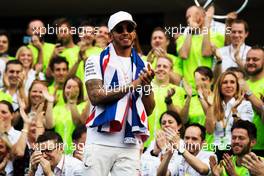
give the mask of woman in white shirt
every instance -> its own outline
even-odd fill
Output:
[[[210,104],[206,114],[206,128],[207,132],[211,134],[214,133],[214,144],[217,150],[216,153],[218,157],[222,157],[221,156],[222,151],[230,150],[231,140],[231,129],[233,122],[239,119],[253,121],[253,111],[252,106],[250,102],[244,99],[244,94],[240,88],[237,76],[232,72],[228,71],[221,74],[218,79],[215,85],[214,90],[214,95],[213,102]]]
[[[157,175],[157,169],[160,163],[160,161],[162,154],[168,150],[169,150],[170,144],[170,143],[167,138],[168,138],[168,132],[169,134],[172,130],[173,131],[178,134],[182,133],[182,122],[180,117],[176,112],[172,111],[165,111],[160,117],[159,121],[161,128],[161,130],[157,131],[155,139],[150,145],[147,150],[142,156],[141,154],[141,175],[145,176],[148,175]]]
[[[30,88],[33,81],[37,79],[40,80],[44,80],[45,78],[44,74],[41,72],[42,68],[42,64],[37,63],[36,65],[33,65],[33,54],[31,50],[31,49],[26,46],[22,46],[17,50],[16,54],[16,58],[21,62],[23,66],[23,70],[25,77],[24,83],[25,89],[25,94],[28,95],[29,88]]]

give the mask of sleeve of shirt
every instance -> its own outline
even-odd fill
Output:
[[[176,46],[177,48],[176,49],[178,53],[180,49],[181,48],[185,40],[186,36],[185,35],[181,35],[181,37],[180,35],[176,42]]]
[[[238,113],[241,119],[244,120],[248,120],[252,122],[253,120],[254,113],[253,111],[252,104],[248,101],[242,101],[242,102],[238,109]]]
[[[175,91],[176,91],[175,95],[172,97],[173,101],[173,105],[174,104],[180,107],[181,108],[185,107],[184,106],[185,98],[185,92],[183,88],[179,87],[175,87]]]
[[[86,60],[85,67],[85,82],[88,82],[86,81],[94,79],[98,79],[102,80],[102,77],[100,65],[100,60],[99,56],[92,56]]]
[[[211,42],[218,48],[224,47],[225,37],[225,36],[217,32],[213,33],[211,33]]]

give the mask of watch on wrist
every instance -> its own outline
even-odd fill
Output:
[[[185,145],[183,140],[180,140],[179,143],[178,151],[179,155],[183,155],[183,154],[185,151]]]
[[[245,93],[246,96],[248,97],[252,95],[253,94],[251,90],[247,90]]]

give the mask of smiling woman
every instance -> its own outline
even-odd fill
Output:
[[[25,94],[28,95],[28,92],[30,87],[32,83],[35,79],[44,80],[45,78],[44,74],[41,72],[40,72],[42,69],[42,65],[40,65],[36,64],[35,68],[33,68],[33,55],[31,49],[26,46],[22,46],[17,50],[16,57],[22,64],[23,66],[23,72],[25,77],[24,81],[25,89]]]
[[[224,151],[230,149],[231,141],[231,128],[234,122],[240,119],[243,120],[247,120],[252,121],[254,115],[251,103],[248,101],[244,100],[244,94],[242,93],[239,85],[237,76],[232,72],[227,71],[221,74],[216,83],[214,90],[214,97],[213,104],[207,109],[206,116],[206,129],[209,134],[214,133],[214,145],[217,146],[217,151],[216,153],[220,159],[222,154],[222,152],[218,151]]]

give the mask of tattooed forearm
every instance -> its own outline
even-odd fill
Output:
[[[95,106],[98,105],[102,105],[107,104],[110,102],[112,102],[121,99],[125,95],[128,93],[131,88],[132,85],[133,84],[114,89],[106,89],[103,84],[103,81],[98,79],[94,79],[86,82],[86,87],[87,91],[91,104]]]

